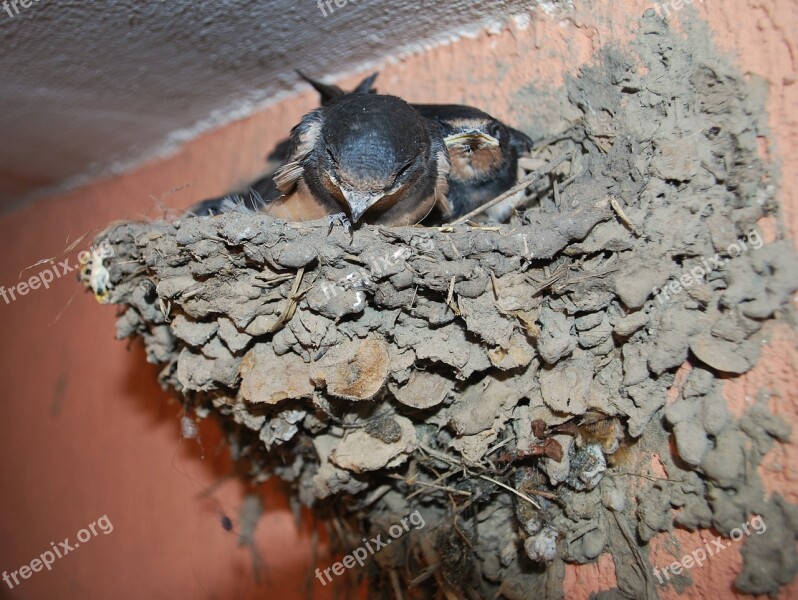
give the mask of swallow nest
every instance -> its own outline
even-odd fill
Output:
[[[786,311],[797,286],[793,245],[786,239],[764,244],[756,222],[770,214],[778,227],[775,172],[757,155],[757,137],[769,137],[759,89],[716,57],[706,35],[673,36],[662,21],[648,13],[631,51],[606,50],[558,93],[571,124],[533,154],[540,165],[567,151],[572,157],[527,193],[529,208],[506,225],[392,228],[364,226],[353,234],[323,222],[287,223],[263,215],[235,213],[165,222],[117,224],[101,236],[116,252],[101,265],[111,276],[107,301],[123,306],[116,335],[143,338],[149,361],[162,365],[161,382],[175,390],[194,418],[216,417],[224,427],[232,454],[256,482],[277,476],[289,484],[292,498],[328,516],[343,554],[363,545],[365,536],[392,540],[347,576],[370,576],[373,596],[466,598],[561,598],[565,562],[586,563],[610,552],[622,597],[657,597],[647,542],[660,531],[711,527],[724,536],[756,512],[768,524],[767,533],[745,540],[737,589],[749,593],[773,592],[795,575],[796,509],[776,495],[766,499],[755,467],[769,447],[789,434],[785,425],[766,410],[767,391],[740,421],[728,412],[717,381],[746,372],[756,363],[764,323]],[[692,368],[685,377],[676,373],[686,361]]]

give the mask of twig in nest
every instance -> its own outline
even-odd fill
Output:
[[[406,308],[408,310],[412,309],[416,299],[417,298],[418,286],[415,286],[414,290],[413,295],[409,304]]]
[[[622,222],[629,228],[636,237],[640,237],[640,233],[638,232],[636,227],[629,217],[623,210],[620,204],[614,197],[610,196],[609,198],[610,204],[613,209],[616,213]]]
[[[347,253],[345,253],[342,258],[347,261],[362,265],[366,265],[369,263],[363,259],[358,256]]]
[[[456,467],[466,472],[468,467],[477,468],[483,468],[482,466],[468,461],[470,464],[467,466],[462,460],[458,461],[451,458],[445,453],[437,451],[422,444],[419,444],[419,448],[425,453],[452,466]]]
[[[541,282],[538,282],[539,284],[532,293],[532,296],[535,296],[544,290],[552,286],[565,276],[570,268],[569,265],[560,265],[549,275]]]
[[[158,300],[159,304],[159,308],[166,322],[170,322],[171,302],[170,300],[165,301],[164,299],[159,297]]]
[[[495,300],[500,300],[500,296],[498,287],[498,283],[494,272],[490,269],[489,273]]]
[[[536,508],[540,509],[541,507],[536,501],[527,495],[513,488],[494,479],[484,475],[477,475],[484,480],[499,486],[523,499],[531,504]]]
[[[422,583],[431,577],[439,567],[439,563],[435,563],[424,568],[415,578],[411,580],[408,587],[412,588]]]
[[[497,444],[488,450],[485,454],[485,456],[488,456],[497,450],[514,440],[515,440],[515,436],[510,436],[503,441]]]
[[[297,294],[304,274],[304,267],[301,267],[298,271],[294,280],[291,290],[284,306],[277,320],[272,326],[268,328],[267,332],[272,333],[279,330],[282,326],[292,318],[297,306],[297,301],[302,294]]]
[[[390,478],[402,481],[408,485],[415,485],[448,492],[448,493],[457,494],[469,497],[472,495],[470,491],[460,490],[446,486],[443,486],[418,480],[411,481],[397,474],[391,474]],[[419,493],[423,490],[418,490],[412,494],[414,495]]]
[[[590,273],[586,275],[570,278],[552,288],[555,293],[560,294],[570,285],[584,281],[601,278],[606,276],[619,270],[621,267],[612,267],[610,268],[598,273]]]
[[[534,171],[527,177],[505,192],[494,199],[466,214],[452,222],[448,225],[457,225],[467,222],[475,216],[504,201],[538,181],[542,178],[550,173],[562,163],[571,156],[571,152],[565,152],[554,159],[549,164]]]
[[[559,185],[560,191],[561,191],[569,185],[574,181],[576,180],[579,175],[572,175],[566,179]],[[573,162],[571,162],[570,165],[573,166]]]
[[[559,500],[560,497],[557,494],[540,490],[532,489],[526,492],[534,496],[539,496],[551,500]]]
[[[575,142],[580,141],[574,136],[579,134],[577,125],[573,125],[563,132],[544,139],[536,143],[533,152],[534,154],[538,154],[540,150],[544,149],[561,141],[568,140]]]
[[[72,251],[84,239],[89,235],[97,230],[97,227],[80,236],[59,253],[50,258],[40,260],[22,269],[19,274],[19,278],[21,279],[23,274],[30,269],[45,264],[53,264],[56,259]]]
[[[268,278],[261,274],[254,276],[264,283],[255,283],[253,284],[259,287],[271,287],[278,284],[289,280],[295,277],[295,274],[290,274],[276,275],[273,277]],[[183,295],[183,299],[185,299],[185,295]]]
[[[437,475],[436,479],[431,484],[438,484],[453,475],[457,473],[457,471],[449,471],[449,472],[442,474]],[[417,490],[406,497],[407,501],[408,500],[422,493],[426,490],[422,488]],[[450,489],[446,487],[446,491],[450,491]],[[435,470],[430,467],[430,470]]]
[[[609,473],[609,477],[620,476],[631,476],[643,478],[652,481],[665,481],[675,483],[685,483],[685,479],[673,479],[662,477],[658,477],[646,475],[641,473],[621,472]]]
[[[459,308],[454,304],[453,299],[454,288],[455,280],[455,276],[452,276],[448,293],[446,303],[451,310],[458,316],[460,316],[461,312]]]
[[[471,555],[475,554],[475,550],[472,543],[462,530],[460,528],[457,523],[458,518],[459,514],[455,513],[453,517],[452,525],[454,530],[459,536],[470,551]]]
[[[403,596],[401,591],[401,587],[398,575],[395,569],[391,569],[389,575],[392,586],[395,596],[396,600],[403,600]]]

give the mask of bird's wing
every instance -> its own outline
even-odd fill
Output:
[[[378,76],[380,72],[374,72],[359,83],[357,87],[353,89],[351,93],[375,94],[377,91],[373,86],[374,82]]]
[[[296,69],[297,74],[308,83],[320,94],[322,107],[328,105],[349,93],[355,93],[372,94],[377,92],[372,86],[374,82],[379,74],[379,72],[375,72],[360,82],[351,92],[347,92],[338,86],[327,84],[313,79]]]
[[[341,88],[335,85],[331,85],[312,79],[299,70],[297,68],[296,72],[301,78],[312,86],[321,96],[321,104],[326,105],[338,98],[346,94]]]
[[[284,193],[291,192],[304,171],[304,162],[311,153],[321,133],[325,109],[321,108],[309,113],[292,129],[287,160],[274,174],[274,181],[278,189]]]
[[[451,164],[448,151],[442,133],[442,129],[440,125],[434,121],[428,119],[424,119],[426,128],[429,133],[431,141],[431,151],[435,159],[437,171],[437,177],[435,187],[435,204],[443,215],[447,215],[451,214],[452,208],[447,198],[447,194],[449,189],[449,176],[451,168]]]
[[[528,154],[532,149],[533,143],[530,137],[518,130],[507,126],[510,136],[510,147],[514,149],[517,155]]]

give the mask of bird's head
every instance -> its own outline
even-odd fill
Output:
[[[327,112],[314,150],[318,181],[324,189],[348,210],[353,222],[357,223],[368,210],[392,206],[425,173],[430,159],[431,141],[423,120],[413,108],[401,99],[392,96],[353,94],[340,99]]]
[[[449,134],[444,139],[454,169],[462,168],[473,172],[473,176],[482,177],[487,177],[500,169],[506,160],[507,133],[504,127],[499,121],[481,112],[461,119],[453,118],[446,124]]]
[[[436,122],[440,127],[451,162],[453,179],[471,182],[487,180],[513,165],[515,131],[510,129],[500,121],[484,111],[471,106],[450,104],[421,104],[414,106],[423,117]]]

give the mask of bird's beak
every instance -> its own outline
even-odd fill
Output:
[[[358,222],[364,213],[384,196],[384,192],[353,191],[347,190],[341,190],[351,211],[351,215],[354,223]]]
[[[461,144],[475,145],[477,144],[486,145],[492,147],[498,147],[500,144],[497,139],[483,132],[476,131],[454,134],[443,139],[447,147],[454,145]]]

